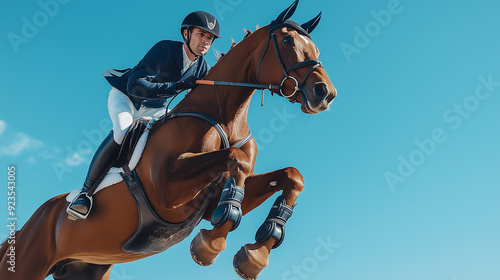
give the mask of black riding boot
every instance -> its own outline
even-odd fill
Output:
[[[113,138],[113,133],[111,132],[104,140],[97,150],[91,162],[83,187],[80,193],[67,208],[68,218],[73,220],[80,219],[85,219],[88,215],[92,206],[92,200],[91,196],[97,186],[102,180],[108,171],[116,161],[119,153],[120,145],[115,142]]]

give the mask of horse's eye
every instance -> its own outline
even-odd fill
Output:
[[[283,42],[284,44],[292,46],[294,43],[294,41],[292,37],[290,36],[286,36],[283,40]]]

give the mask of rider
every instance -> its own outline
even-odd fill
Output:
[[[71,219],[85,219],[90,211],[92,204],[91,195],[95,189],[117,158],[120,146],[128,129],[134,120],[144,117],[150,117],[157,118],[165,112],[165,100],[184,90],[188,90],[196,87],[195,81],[204,77],[210,68],[204,57],[210,48],[214,40],[219,37],[220,27],[216,17],[204,11],[196,11],[187,15],[183,21],[180,29],[184,42],[166,40],[160,41],[154,45],[134,68],[122,70],[111,69],[102,74],[113,87],[109,93],[108,106],[109,114],[113,124],[113,129],[97,150],[92,160],[84,183],[80,193],[66,209]]]

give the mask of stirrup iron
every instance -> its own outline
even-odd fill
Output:
[[[87,194],[89,193],[87,192],[82,192],[77,196],[73,199],[73,200],[68,206],[66,210],[66,212],[68,215],[68,219],[73,220],[82,219],[86,219],[90,213],[92,209],[93,203],[93,198]],[[89,198],[90,204],[90,205],[86,214],[83,214],[70,208],[75,201],[76,201],[83,193],[88,200]]]

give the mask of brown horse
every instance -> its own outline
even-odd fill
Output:
[[[303,178],[297,169],[291,167],[262,174],[253,174],[257,151],[256,141],[252,139],[239,148],[221,148],[222,140],[214,127],[205,121],[189,117],[179,117],[168,120],[150,132],[149,139],[136,170],[150,204],[160,218],[171,223],[181,223],[190,217],[207,198],[202,218],[209,221],[218,205],[224,183],[216,181],[222,174],[224,179],[233,178],[236,185],[244,187],[244,198],[240,205],[243,215],[257,207],[279,190],[291,210],[304,186]],[[51,275],[56,279],[109,279],[112,264],[129,262],[147,257],[155,253],[133,253],[124,251],[121,246],[136,230],[139,216],[136,204],[124,181],[98,192],[95,196],[92,214],[85,220],[72,221],[67,218],[65,194],[51,199],[42,205],[16,234],[16,272],[9,271],[7,251],[10,245],[4,242],[0,250],[0,279],[39,280]],[[206,80],[273,85],[272,90],[291,101],[300,103],[303,112],[313,114],[326,110],[337,93],[318,60],[319,51],[308,36],[319,20],[319,16],[301,27],[288,19],[293,13],[298,0],[269,25],[257,30],[229,51],[206,76]],[[227,135],[231,145],[240,141],[248,134],[247,113],[255,88],[240,86],[214,86],[200,85],[192,91],[173,109],[172,113],[193,111],[202,113],[216,121]],[[234,259],[234,266],[238,274],[245,279],[255,279],[267,264],[271,249],[282,242],[274,237],[243,246]],[[232,220],[208,230],[201,230],[190,245],[193,258],[199,265],[210,265],[226,246],[226,237],[235,224]]]

